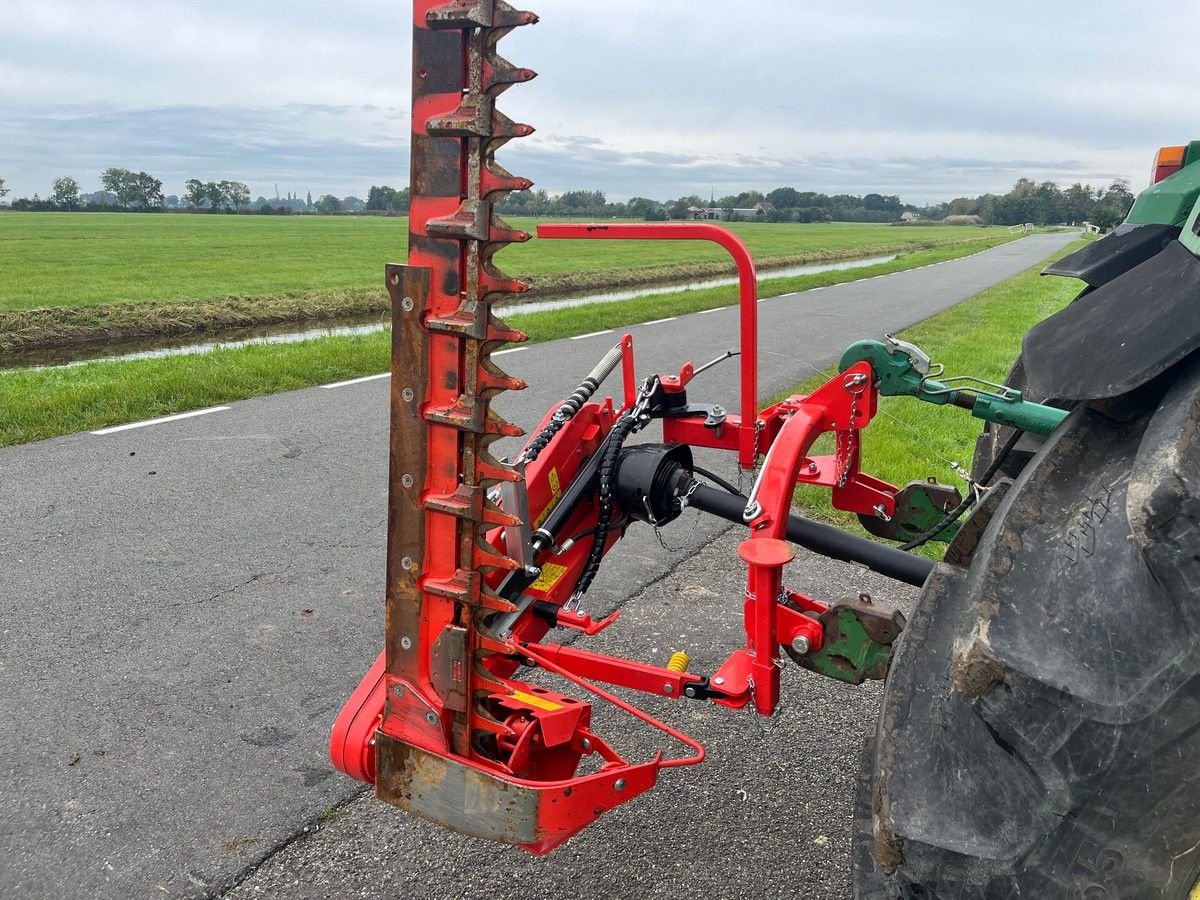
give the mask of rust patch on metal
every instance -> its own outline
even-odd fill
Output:
[[[500,780],[478,769],[465,766],[447,757],[433,754],[380,733],[377,746],[378,764],[377,796],[404,810],[466,835],[511,844],[533,844],[541,839],[537,825],[538,791]]]

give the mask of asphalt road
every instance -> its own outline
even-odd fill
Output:
[[[856,754],[874,713],[877,691],[844,689],[793,673],[787,677],[788,710],[762,735],[749,716],[676,705],[668,711],[710,741],[711,759],[702,768],[671,772],[656,793],[627,805],[544,861],[447,835],[382,807],[331,768],[325,755],[329,723],[381,646],[386,466],[387,380],[376,380],[248,400],[202,416],[103,434],[81,434],[0,451],[0,770],[4,771],[0,837],[0,897],[336,897],[845,896],[849,806]],[[771,396],[835,359],[850,341],[904,328],[1036,263],[1074,236],[1035,235],[963,260],[760,303],[760,395]],[[593,611],[625,603],[627,612],[603,646],[654,660],[683,645],[707,668],[737,643],[740,565],[732,562],[736,537],[717,523],[684,519],[663,536],[690,548],[670,553],[648,532],[622,543],[588,598]],[[527,428],[568,392],[618,336],[601,335],[528,347],[500,359],[533,387],[501,399],[500,412]],[[728,309],[632,328],[640,371],[674,371],[685,358],[703,362],[736,345],[736,311]],[[849,567],[802,557],[793,580],[797,587],[824,598],[864,585],[884,599],[910,596]],[[690,394],[736,408],[736,365],[724,364],[701,377]]]

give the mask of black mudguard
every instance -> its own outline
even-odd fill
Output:
[[[1073,277],[1082,280],[1092,288],[1100,287],[1156,255],[1179,236],[1180,228],[1176,226],[1152,224],[1133,225],[1122,224],[1110,234],[1057,261],[1045,269],[1043,274]]]
[[[1052,397],[1062,401],[1089,401],[1118,397],[1138,388],[1200,348],[1200,261],[1177,240],[1172,240],[1162,251],[1084,295],[1074,303],[1031,329],[1024,338],[1023,351],[1030,396]]]

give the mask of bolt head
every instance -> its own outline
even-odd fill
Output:
[[[402,648],[406,650],[411,649],[412,645],[411,637],[406,636],[401,637],[401,644]]]
[[[411,388],[404,388],[402,392],[403,399],[407,402],[411,402],[414,398],[415,394]]]
[[[413,486],[414,482],[412,475],[408,474],[404,474],[401,479],[402,485],[406,488],[410,488]]]
[[[401,304],[404,311],[411,311],[414,307],[414,300],[410,297],[404,297]]]
[[[669,683],[664,683],[663,689],[665,694],[669,695],[674,693],[674,688],[673,684]]]
[[[626,786],[626,782],[623,778],[617,780],[614,784],[614,790],[619,792],[624,790]]]
[[[425,718],[428,724],[435,726],[438,724],[438,716],[432,710],[426,713]]]
[[[591,748],[591,741],[587,738],[583,738],[580,742],[581,749],[588,752]]]
[[[685,696],[691,698],[695,698],[696,694],[695,688],[689,686],[684,690]]]
[[[725,683],[725,679],[720,676],[713,679],[713,683],[717,685],[722,685]]]
[[[800,655],[804,655],[808,653],[810,649],[810,643],[807,637],[800,635],[793,639],[791,643],[792,650]]]
[[[411,570],[413,566],[413,562],[412,558],[407,556],[402,558],[401,563],[402,568],[406,570]]]

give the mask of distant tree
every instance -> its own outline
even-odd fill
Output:
[[[162,193],[162,181],[143,171],[136,174],[136,191],[135,202],[144,210],[155,208],[161,209],[165,200]]]
[[[185,191],[184,200],[196,208],[201,208],[209,201],[209,197],[206,184],[197,179],[193,178],[185,181]]]
[[[73,211],[80,207],[80,189],[78,184],[74,179],[67,176],[63,176],[54,180],[53,185],[53,190],[50,200],[57,208]]]
[[[978,205],[977,201],[970,198],[960,197],[953,200],[948,204],[946,215],[972,215],[977,213],[978,209]]]
[[[799,192],[793,188],[789,187],[781,187],[773,190],[767,194],[765,199],[772,204],[778,209],[790,209],[797,208],[803,205],[801,201],[801,196]]]
[[[634,218],[640,218],[646,220],[653,220],[652,217],[661,211],[662,205],[656,201],[642,197],[635,197],[630,199],[626,205],[626,212],[629,217]]]
[[[227,203],[232,205],[236,212],[240,213],[242,207],[248,205],[250,198],[250,192],[248,186],[242,182],[222,180],[219,185]]]
[[[313,206],[311,191],[307,192],[306,204],[306,208],[310,210]]]
[[[386,185],[381,186],[370,186],[366,203],[366,209],[373,211],[386,211],[392,208],[391,205],[396,193],[395,189]]]
[[[1130,190],[1128,181],[1124,179],[1117,179],[1110,186],[1104,197],[1105,202],[1110,203],[1119,213],[1122,221],[1134,202],[1135,198]]]
[[[1031,196],[1035,191],[1037,187],[1036,183],[1029,179],[1022,177],[1015,184],[1010,194],[1016,199],[1022,199]]]
[[[10,189],[5,188],[5,179],[0,177],[0,198],[2,198],[10,193]]]
[[[269,203],[265,203],[260,205],[257,210],[258,214],[267,215],[273,215],[276,211]]]
[[[722,209],[723,217],[725,221],[736,221],[738,217],[736,211],[732,206],[727,206]]]
[[[349,212],[359,212],[365,209],[365,202],[360,198],[351,195],[343,198],[342,203],[344,209]]]
[[[338,198],[330,194],[327,194],[320,197],[316,204],[316,210],[318,213],[328,215],[337,213],[342,211],[342,203]]]
[[[138,175],[127,169],[113,167],[103,171],[99,177],[104,188],[115,196],[118,204],[125,209],[137,202],[139,196]]]
[[[1103,202],[1094,207],[1088,219],[1091,223],[1103,230],[1107,230],[1116,227],[1124,218],[1124,214],[1115,206],[1107,202]]]
[[[215,212],[223,209],[227,209],[230,201],[223,186],[226,182],[207,182],[204,186],[205,194],[210,204],[211,209]]]
[[[117,198],[111,193],[107,191],[101,190],[81,195],[81,202],[84,207],[104,209],[115,207],[117,204]]]

